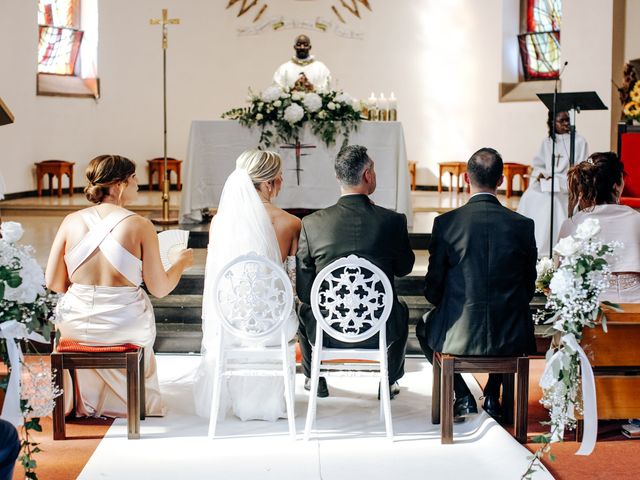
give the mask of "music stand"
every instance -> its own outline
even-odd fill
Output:
[[[551,183],[550,223],[549,258],[553,257],[553,245],[554,241],[553,228],[554,210],[555,168],[556,160],[555,156],[556,132],[555,128],[557,112],[567,111],[570,115],[570,140],[569,163],[573,167],[575,156],[575,137],[576,133],[575,124],[575,113],[579,113],[582,110],[606,110],[607,108],[598,96],[596,92],[592,91],[588,92],[581,92],[559,93],[556,91],[552,94],[536,94],[552,114],[552,136]]]
[[[9,109],[4,103],[0,97],[0,126],[3,125],[9,124],[14,122],[14,117],[10,110]]]

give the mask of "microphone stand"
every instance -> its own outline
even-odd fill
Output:
[[[557,104],[558,82],[568,63],[569,62],[565,62],[561,71],[555,81],[552,108],[552,121],[551,130],[552,148],[551,169],[551,173],[550,222],[549,235],[550,233],[549,246],[549,258],[553,258],[554,228],[554,204],[555,182],[555,173],[556,157],[555,153],[556,149],[556,126]]]

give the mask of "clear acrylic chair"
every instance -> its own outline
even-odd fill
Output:
[[[318,377],[332,375],[369,376],[379,377],[380,382],[380,418],[384,418],[387,438],[393,439],[393,435],[388,375],[386,331],[386,323],[393,305],[392,289],[390,281],[382,270],[367,260],[352,254],[333,262],[321,270],[316,277],[311,290],[311,307],[317,323],[315,344],[313,349],[312,358],[311,384],[304,436],[307,441],[315,422],[317,402]],[[379,345],[377,349],[353,348],[328,348],[323,346],[323,333],[343,342],[355,344],[366,340],[379,333]]]
[[[285,322],[292,312],[293,294],[291,283],[283,267],[265,257],[251,253],[236,258],[227,264],[219,273],[213,284],[214,304],[219,322],[217,333],[216,357],[209,429],[209,437],[214,439],[219,412],[221,391],[224,377],[237,376],[283,376],[286,408],[290,435],[295,439],[296,434],[294,413],[295,377],[295,341],[287,342],[284,329]],[[280,331],[280,346],[261,346],[260,341]],[[234,342],[225,341],[231,334]]]

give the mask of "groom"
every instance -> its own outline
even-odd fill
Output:
[[[375,205],[368,197],[376,189],[376,177],[373,160],[369,157],[365,147],[355,145],[342,148],[335,161],[335,171],[342,195],[335,205],[306,216],[303,220],[296,260],[297,273],[296,288],[301,304],[299,312],[300,319],[299,338],[302,356],[302,366],[306,378],[305,385],[307,389],[311,372],[312,340],[315,340],[316,321],[309,304],[311,288],[317,273],[336,259],[352,254],[364,257],[382,269],[393,285],[394,276],[405,276],[411,272],[415,258],[409,242],[406,216]],[[400,391],[395,382],[404,375],[404,360],[408,331],[408,311],[406,305],[399,302],[394,289],[392,310],[386,325],[388,346],[389,380],[392,398]],[[346,347],[377,348],[379,340],[376,336],[360,344],[347,344],[325,337],[325,345],[334,348]],[[325,398],[329,394],[325,379],[321,377],[317,395]]]
[[[529,306],[535,287],[537,255],[533,221],[502,206],[496,196],[497,187],[502,183],[503,162],[499,153],[492,148],[483,148],[474,153],[468,161],[465,179],[470,185],[472,194],[467,204],[437,217],[434,222],[429,250],[429,263],[425,281],[425,297],[436,307],[416,328],[417,337],[428,360],[432,361],[433,351],[458,355],[493,356],[508,356],[528,353],[536,347]],[[478,411],[475,399],[459,373],[454,378],[455,403],[454,417],[457,422]],[[484,389],[484,409],[491,416],[500,417],[499,395],[502,375],[492,373]]]

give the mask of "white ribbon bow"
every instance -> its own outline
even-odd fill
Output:
[[[23,354],[20,346],[16,342],[16,340],[25,339],[33,340],[42,343],[50,343],[43,336],[35,332],[29,332],[24,324],[20,323],[15,320],[11,320],[6,322],[0,323],[0,338],[6,339],[7,351],[11,368],[10,375],[2,411],[0,418],[8,421],[17,427],[23,424],[23,417],[20,405],[21,396],[20,393],[20,384],[22,369]]]
[[[575,455],[590,455],[595,447],[597,436],[597,406],[594,376],[592,368],[586,355],[573,334],[566,334],[561,338],[561,342],[569,350],[578,353],[581,365],[582,379],[583,411],[584,430],[582,443]],[[567,353],[559,349],[548,359],[542,376],[540,382],[540,386],[544,389],[552,387],[557,378],[558,371],[562,366],[561,364],[568,359]],[[564,425],[561,425],[559,431],[552,432],[552,442],[556,442],[561,440],[564,432]],[[574,407],[570,404],[569,409]]]

